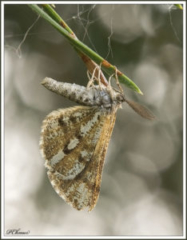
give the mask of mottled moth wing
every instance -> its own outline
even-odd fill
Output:
[[[52,185],[57,193],[67,202],[72,206],[78,210],[85,208],[92,210],[96,203],[99,195],[101,180],[101,176],[106,152],[115,121],[115,114],[107,111],[103,111],[97,107],[91,107],[78,106],[65,109],[60,109],[49,114],[43,122],[41,137],[40,142],[40,147],[42,154],[46,161],[45,165],[48,170],[48,176]]]

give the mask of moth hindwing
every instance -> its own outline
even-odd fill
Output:
[[[45,164],[50,182],[55,190],[65,201],[78,210],[86,208],[90,211],[93,209],[97,202],[100,190],[102,170],[107,149],[114,125],[115,124],[116,112],[122,102],[119,98],[118,94],[114,91],[113,93],[109,92],[107,88],[103,89],[95,88],[97,90],[90,89],[91,94],[87,94],[88,102],[87,100],[85,106],[77,106],[69,108],[56,110],[49,114],[43,121],[40,144],[41,153],[45,160]],[[66,97],[71,98],[71,89],[75,99],[74,87],[69,85],[67,91],[67,84],[65,93]],[[87,91],[80,86],[83,92]]]

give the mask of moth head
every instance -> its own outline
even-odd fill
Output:
[[[113,88],[113,91],[111,95],[113,101],[117,103],[117,104],[121,104],[121,103],[125,102],[125,97],[123,93],[124,92],[122,92],[118,90]]]
[[[122,93],[118,93],[116,96],[116,101],[119,103],[125,102],[125,98],[123,94]]]

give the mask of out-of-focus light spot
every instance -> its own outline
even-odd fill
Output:
[[[114,5],[113,8],[109,5],[99,5],[98,12],[99,17],[101,20],[103,24],[108,30],[109,31],[115,30],[114,34],[112,34],[112,39],[116,41],[117,42],[121,42],[126,44],[133,41],[133,40],[146,34],[151,36],[155,34],[155,31],[161,23],[161,21],[153,21],[152,17],[152,13],[153,9],[152,9],[151,5],[146,5],[131,4],[127,5]],[[113,15],[112,20],[110,15]],[[129,23],[129,18],[130,20],[130,26]]]
[[[139,64],[137,68],[134,70],[133,75],[133,79],[135,79],[138,85],[140,85],[142,90],[144,93],[144,101],[157,107],[160,107],[164,100],[165,94],[167,89],[169,78],[169,77],[166,71],[155,65],[147,61],[140,64]],[[146,89],[146,91],[143,90]]]
[[[127,155],[128,159],[126,161],[129,167],[134,171],[138,173],[146,174],[157,175],[159,174],[157,167],[154,162],[149,159],[146,157],[139,154],[132,152],[128,152]]]
[[[153,195],[148,194],[147,196],[145,195],[135,203],[124,207],[121,211],[117,217],[115,221],[115,231],[116,235],[125,235],[146,236],[148,235],[153,236],[166,235],[170,236],[175,235],[179,236],[182,235],[181,220],[181,215],[179,210],[174,204],[174,198],[171,197],[170,194],[164,191],[160,191],[161,194],[157,193]],[[170,204],[168,204],[168,199],[170,199]]]
[[[7,189],[5,196],[7,201],[15,201],[19,200],[25,196],[31,194],[36,191],[37,185],[38,187],[43,177],[44,171],[42,164],[42,159],[40,159],[39,148],[37,142],[34,142],[34,139],[29,136],[28,132],[23,129],[17,128],[15,129],[11,129],[11,131],[6,130],[5,145],[5,164],[6,162],[5,171],[5,189]]]

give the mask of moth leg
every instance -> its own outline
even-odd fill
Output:
[[[120,84],[119,81],[118,77],[117,72],[118,71],[116,67],[115,68],[115,72],[114,76],[115,76],[116,83],[121,93],[123,93],[123,89]]]
[[[109,78],[108,81],[109,83],[107,87],[108,92],[110,95],[112,100],[113,98],[114,100],[114,93],[113,88],[111,84],[111,80],[114,75],[113,73]]]
[[[91,88],[92,86],[93,88],[94,83],[93,74],[91,78],[90,76],[90,73],[88,69],[87,71],[87,75],[89,80],[87,85],[87,89]]]
[[[95,80],[98,84],[101,91],[104,87],[105,89],[105,85],[102,83],[102,79],[100,78],[104,78],[106,83],[108,81],[106,80],[102,71],[101,68],[102,62],[98,67],[97,63],[94,69],[92,74],[91,75],[91,79],[90,76],[90,72],[88,69],[87,74],[89,81],[87,85],[87,89],[94,86],[94,85]]]

